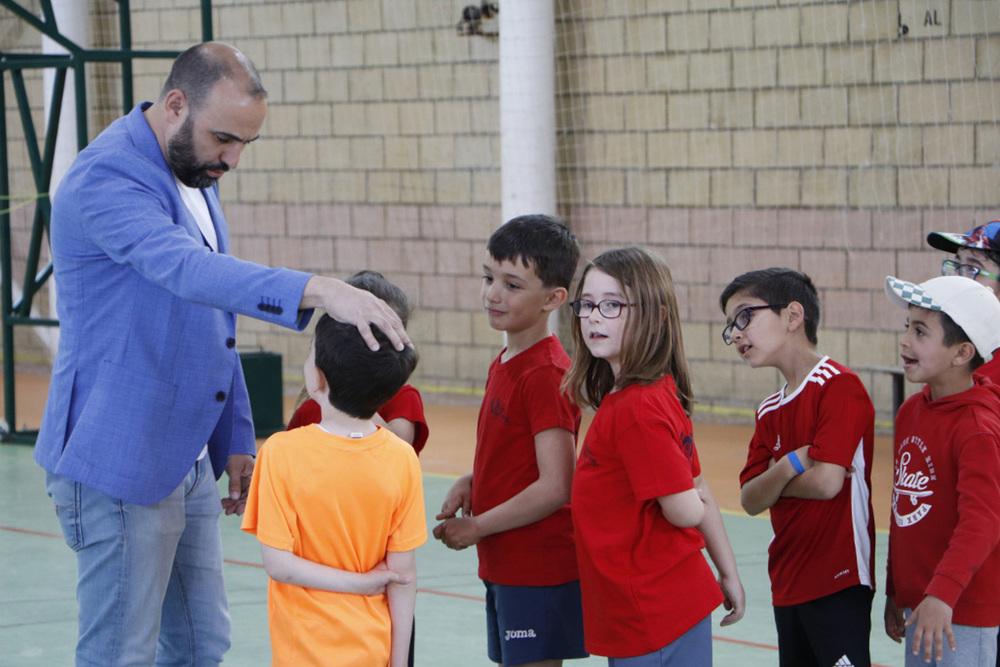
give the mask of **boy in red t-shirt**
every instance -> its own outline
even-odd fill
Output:
[[[926,384],[923,391],[910,397],[900,408],[895,420],[894,477],[887,572],[885,627],[888,636],[899,643],[906,637],[906,665],[926,663],[941,666],[994,665],[1000,619],[1000,549],[1000,486],[1000,387],[973,373],[1000,345],[1000,303],[987,287],[961,276],[943,276],[918,285],[887,276],[885,290],[891,302],[908,310],[906,330],[899,341],[906,379]]]
[[[836,664],[869,665],[875,534],[871,502],[871,466],[873,457],[874,409],[863,383],[851,370],[816,351],[820,308],[816,289],[807,275],[787,268],[772,268],[743,274],[732,281],[720,295],[720,305],[728,320],[722,336],[752,368],[777,367],[787,384],[760,404],[746,464],[740,475],[742,506],[752,516],[769,509],[774,536],[769,548],[769,569],[781,667],[828,667]]]
[[[433,535],[454,550],[477,545],[480,577],[487,588],[488,655],[491,661],[505,665],[561,665],[564,659],[587,657],[583,640],[580,588],[569,502],[574,468],[576,435],[580,424],[580,411],[559,388],[570,361],[557,338],[549,331],[549,317],[566,299],[579,257],[578,240],[562,223],[547,215],[529,215],[512,219],[493,233],[488,242],[481,297],[491,328],[506,333],[507,345],[491,365],[479,415],[473,473],[457,480],[446,496]]]

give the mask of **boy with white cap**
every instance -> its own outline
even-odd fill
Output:
[[[1000,302],[988,288],[972,280],[955,275],[935,278],[918,285],[888,276],[884,288],[891,302],[908,310],[906,329],[899,342],[905,374],[909,381],[926,383],[923,391],[910,397],[900,408],[895,421],[894,480],[886,591],[885,626],[888,637],[913,647],[906,654],[906,667],[922,664],[945,666],[993,665],[996,661],[997,633],[1000,622],[1000,551],[995,548],[1000,540],[1000,467],[1000,387],[972,373],[1000,346]]]
[[[927,236],[927,243],[934,248],[954,254],[953,258],[942,260],[942,275],[957,275],[972,279],[988,287],[1000,300],[1000,220],[995,220],[964,233],[932,232]],[[1000,354],[976,370],[977,374],[990,378],[995,383],[1000,384]]]

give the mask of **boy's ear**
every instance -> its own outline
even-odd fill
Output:
[[[303,371],[312,375],[313,385],[316,388],[316,392],[325,396],[328,392],[328,387],[326,378],[324,374],[315,364]]]
[[[976,354],[975,346],[970,342],[963,342],[954,347],[953,366],[961,366],[970,363]]]
[[[550,288],[549,293],[543,306],[543,311],[549,312],[553,311],[566,302],[568,295],[568,290],[563,287]]]
[[[787,327],[790,332],[796,331],[804,326],[805,320],[805,315],[803,306],[798,301],[792,301],[786,308]]]

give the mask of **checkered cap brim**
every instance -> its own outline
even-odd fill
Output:
[[[896,294],[907,303],[927,309],[940,311],[942,310],[940,305],[934,302],[921,286],[896,278],[888,277],[887,284],[892,290]]]
[[[1000,349],[1000,301],[990,289],[974,280],[957,276],[938,276],[919,285],[887,275],[884,286],[886,295],[893,304],[904,309],[913,306],[945,313],[962,329],[985,361],[991,361],[994,351]]]

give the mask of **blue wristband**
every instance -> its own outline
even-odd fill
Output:
[[[801,474],[805,472],[805,469],[796,452],[792,451],[785,456],[790,462],[793,468],[797,474]]]

